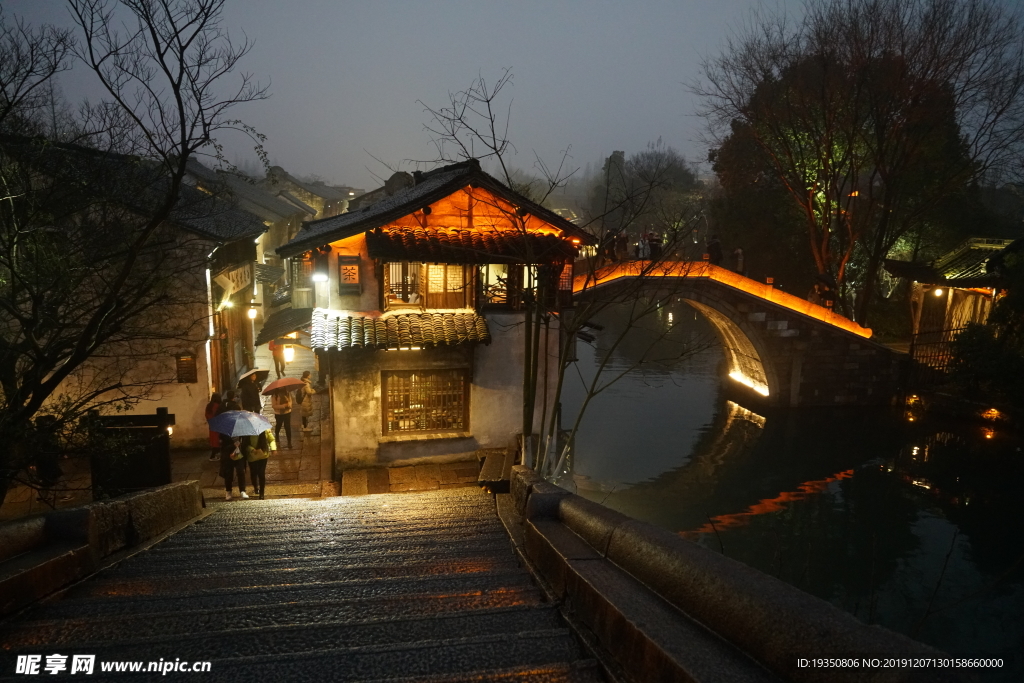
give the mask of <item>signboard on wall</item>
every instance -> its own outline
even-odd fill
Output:
[[[247,263],[238,267],[220,274],[214,278],[215,282],[222,287],[226,296],[230,296],[239,291],[251,286],[253,281],[253,263]]]
[[[338,259],[339,275],[339,294],[361,294],[360,268],[360,259],[358,255],[352,256],[339,255]]]

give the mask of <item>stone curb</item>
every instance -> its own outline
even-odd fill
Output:
[[[200,515],[205,505],[197,481],[176,483],[110,500],[64,509],[0,524],[0,616],[8,615],[99,569],[105,559],[116,553],[145,542]]]

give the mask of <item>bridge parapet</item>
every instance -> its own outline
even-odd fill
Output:
[[[800,664],[811,658],[834,658],[861,661],[861,657],[943,658],[946,654],[882,627],[866,625],[831,604],[740,563],[666,531],[628,517],[544,481],[529,467],[514,466],[509,497],[497,506],[518,550],[561,603],[571,623],[592,634],[603,658],[629,681],[688,680],[798,681],[802,683],[860,683],[864,682],[909,683],[926,679],[936,683],[966,680],[959,673],[930,668],[926,677],[916,669],[816,668]]]
[[[894,394],[900,371],[900,358],[892,350],[871,340],[871,330],[826,308],[706,262],[626,262],[599,269],[596,273],[576,276],[573,293],[582,298],[638,281],[666,298],[683,299],[707,318],[720,337],[729,367],[728,377],[756,392],[771,405],[781,407],[883,404]]]

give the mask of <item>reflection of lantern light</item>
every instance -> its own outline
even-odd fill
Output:
[[[942,296],[943,292],[944,291],[940,288],[938,288],[934,290],[935,297],[936,296]]]
[[[284,356],[285,362],[292,362],[294,359],[294,348],[290,345],[286,345],[284,351]]]
[[[984,428],[983,431],[984,437],[987,439],[992,439],[994,435],[994,430],[989,428]]]
[[[254,308],[250,308],[248,311],[248,318],[254,320],[257,316],[257,310]]]

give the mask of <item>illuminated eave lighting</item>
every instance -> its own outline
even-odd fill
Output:
[[[702,278],[716,281],[781,307],[789,309],[864,338],[871,338],[872,331],[827,308],[775,288],[771,285],[758,282],[720,266],[716,266],[707,262],[666,261],[651,267],[650,262],[628,262],[600,269],[595,273],[582,274],[575,277],[573,289],[574,294],[624,278],[651,277],[671,277]]]
[[[752,389],[763,396],[767,397],[769,395],[769,391],[766,386],[751,379],[737,371],[729,373],[730,378],[745,386]]]
[[[312,276],[312,282],[327,282],[329,278],[327,274],[322,272],[315,272]]]
[[[942,288],[938,288],[934,290],[934,295],[938,297],[942,296],[943,292]]]
[[[286,345],[284,349],[284,358],[286,363],[291,363],[294,359],[294,348],[290,345]]]

